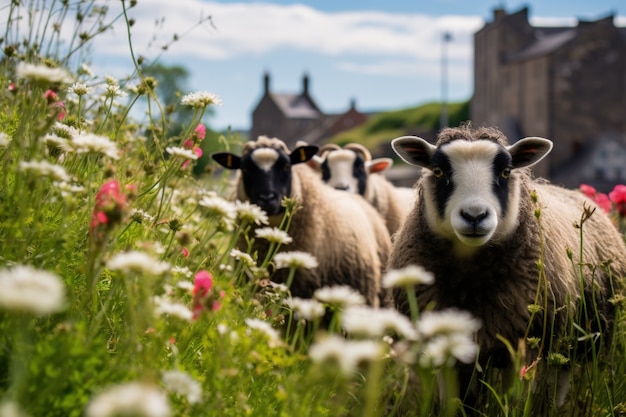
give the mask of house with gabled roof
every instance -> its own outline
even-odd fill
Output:
[[[528,18],[528,7],[509,14],[502,8],[495,8],[492,20],[474,34],[474,92],[471,102],[471,119],[474,125],[499,126],[513,142],[523,136],[542,136],[554,141],[554,148],[550,155],[535,168],[536,173],[568,187],[576,187],[583,182],[595,185],[605,190],[613,184],[626,182],[626,169],[619,172],[600,160],[606,146],[597,146],[593,143],[610,139],[612,147],[626,148],[626,28],[615,27],[613,14],[591,21],[579,20],[575,26],[563,27],[543,27],[531,25]],[[593,165],[593,169],[581,169],[585,163]],[[590,149],[599,150],[591,154]]]
[[[263,95],[252,113],[252,126],[250,132],[250,137],[253,141],[260,135],[280,138],[287,144],[289,148],[293,148],[297,141],[306,141],[307,143],[321,145],[330,137],[342,131],[358,126],[367,120],[368,115],[357,110],[354,99],[346,112],[338,114],[327,114],[322,111],[310,94],[310,83],[308,74],[304,74],[302,80],[302,90],[298,93],[280,93],[271,91],[270,80],[270,75],[266,72],[263,77]]]

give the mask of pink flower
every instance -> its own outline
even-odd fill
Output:
[[[121,221],[126,210],[126,196],[121,193],[119,181],[115,180],[111,180],[104,183],[96,194],[94,208],[90,225],[90,236],[100,242],[106,233],[114,226]]]
[[[197,272],[194,278],[194,284],[193,295],[195,296],[206,297],[209,293],[211,289],[213,284],[213,280],[211,274],[205,270],[200,270],[202,271]]]
[[[581,192],[587,196],[592,199],[594,199],[596,194],[596,189],[592,186],[585,184],[581,184],[580,187],[579,186]]]
[[[197,137],[200,141],[204,140],[206,133],[206,128],[203,124],[199,124],[195,129],[194,131]]]
[[[183,142],[183,147],[186,149],[191,149],[194,145],[195,144],[193,140],[188,138]]]
[[[595,201],[601,209],[607,213],[609,213],[610,212],[612,208],[612,204],[608,196],[604,193],[598,193],[595,197]]]
[[[182,251],[183,257],[188,258],[189,254],[189,250],[185,247],[182,247]]]
[[[626,185],[618,184],[614,188],[609,194],[610,200],[615,204],[620,217],[626,217]]]

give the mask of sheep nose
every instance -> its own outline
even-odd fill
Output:
[[[486,211],[474,212],[474,209],[472,212],[468,212],[464,210],[461,210],[460,214],[462,218],[470,224],[475,227],[477,225],[488,216],[488,212]]]
[[[273,200],[277,197],[277,194],[272,192],[267,192],[269,193],[262,193],[258,195],[258,199],[262,202],[265,203],[269,202]]]
[[[335,186],[335,189],[343,191],[347,191],[349,188],[349,186],[345,184],[340,184]]]

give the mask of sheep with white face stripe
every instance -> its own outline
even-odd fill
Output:
[[[526,365],[541,357],[539,367],[544,369],[548,351],[558,351],[568,356],[574,351],[560,349],[571,320],[577,320],[582,328],[604,335],[607,340],[613,316],[612,290],[626,273],[626,249],[623,239],[607,215],[581,193],[532,179],[527,168],[540,161],[552,149],[552,142],[542,138],[525,138],[510,146],[505,136],[498,129],[465,127],[443,129],[435,146],[418,137],[401,137],[392,141],[393,150],[408,163],[422,168],[422,176],[417,185],[419,194],[418,201],[395,238],[388,268],[399,269],[415,263],[435,274],[434,285],[415,286],[419,308],[443,309],[453,307],[469,311],[484,323],[477,336],[480,348],[479,363],[484,367],[488,360],[491,367],[511,370],[512,362],[505,345],[497,338],[502,337],[514,347],[532,337],[540,338],[539,350],[528,346]],[[401,313],[410,314],[406,291],[394,290],[394,300]],[[461,369],[461,379],[466,387],[470,385],[472,369]],[[562,403],[567,384],[559,384],[560,391],[549,397]],[[583,222],[581,241],[579,224],[586,209],[595,212]],[[575,319],[581,310],[584,319]],[[562,373],[561,378],[568,381],[567,373]],[[548,384],[549,378],[536,378]]]
[[[396,187],[384,177],[382,173],[393,165],[392,158],[377,158],[373,159],[369,150],[359,143],[349,143],[342,148],[337,145],[330,144],[322,147],[322,155],[313,159],[316,168],[322,172],[322,180],[330,186],[339,190],[360,194],[382,214],[391,235],[396,232],[415,203],[416,193],[414,189],[406,187]]]
[[[297,199],[300,207],[292,218],[289,234],[293,240],[290,244],[281,247],[281,251],[301,251],[309,253],[317,259],[319,266],[313,270],[299,269],[291,286],[291,292],[294,297],[311,298],[315,290],[325,286],[348,285],[361,292],[370,304],[379,305],[380,281],[391,247],[390,238],[383,220],[377,212],[359,196],[335,190],[325,186],[316,173],[304,164],[317,152],[317,146],[299,146],[290,153],[285,143],[278,139],[260,136],[257,141],[246,142],[241,156],[226,152],[212,154],[213,159],[225,168],[238,170],[236,198],[259,205],[268,214],[271,225],[278,226],[284,215],[284,208],[280,205],[285,196]],[[268,249],[268,243],[262,239],[256,239],[253,250],[258,251],[260,259],[264,259]],[[283,283],[286,279],[287,270],[279,269],[272,274],[272,280]]]

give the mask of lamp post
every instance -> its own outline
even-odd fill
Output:
[[[448,68],[447,55],[447,51],[446,47],[448,42],[452,41],[452,37],[451,33],[447,31],[443,33],[442,40],[441,68],[441,100],[440,127],[442,129],[448,126],[449,122],[447,103],[447,72]]]

